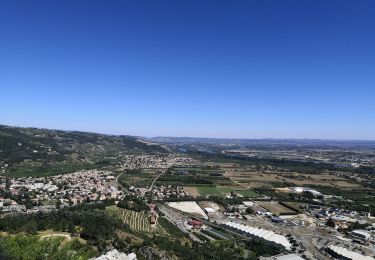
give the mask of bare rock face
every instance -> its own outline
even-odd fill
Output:
[[[117,251],[119,250],[114,249],[110,251],[109,251],[105,254],[96,258],[89,259],[92,260],[136,260],[136,254],[132,253],[128,254]]]

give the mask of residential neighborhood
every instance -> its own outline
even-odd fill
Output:
[[[42,211],[50,211],[62,207],[75,205],[75,204],[107,200],[109,199],[120,200],[124,197],[124,192],[118,188],[115,182],[115,177],[113,173],[108,171],[92,170],[86,170],[68,174],[45,177],[34,178],[30,177],[18,178],[18,179],[0,176],[0,187],[1,191],[0,204],[0,209],[2,213],[10,213],[23,212],[28,213]]]

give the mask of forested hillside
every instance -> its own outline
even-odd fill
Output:
[[[0,125],[0,172],[7,174],[18,173],[25,173],[30,172],[32,176],[35,171],[43,173],[57,173],[76,169],[103,165],[107,165],[115,161],[117,157],[123,154],[144,153],[167,152],[167,150],[159,145],[147,143],[135,137],[120,135],[107,135],[94,133],[73,131],[50,130],[46,129],[12,127]]]

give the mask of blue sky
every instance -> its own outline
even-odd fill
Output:
[[[198,136],[202,137],[281,138],[375,139],[375,1],[301,1],[257,0],[235,1],[103,1],[88,0],[70,1],[12,1],[1,1],[0,16],[0,123],[2,124],[149,136]]]

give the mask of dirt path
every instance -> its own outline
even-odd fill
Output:
[[[68,234],[52,233],[53,234],[49,234],[41,236],[41,238],[47,238],[57,236],[61,236],[66,238],[70,240],[71,238],[72,237]]]

